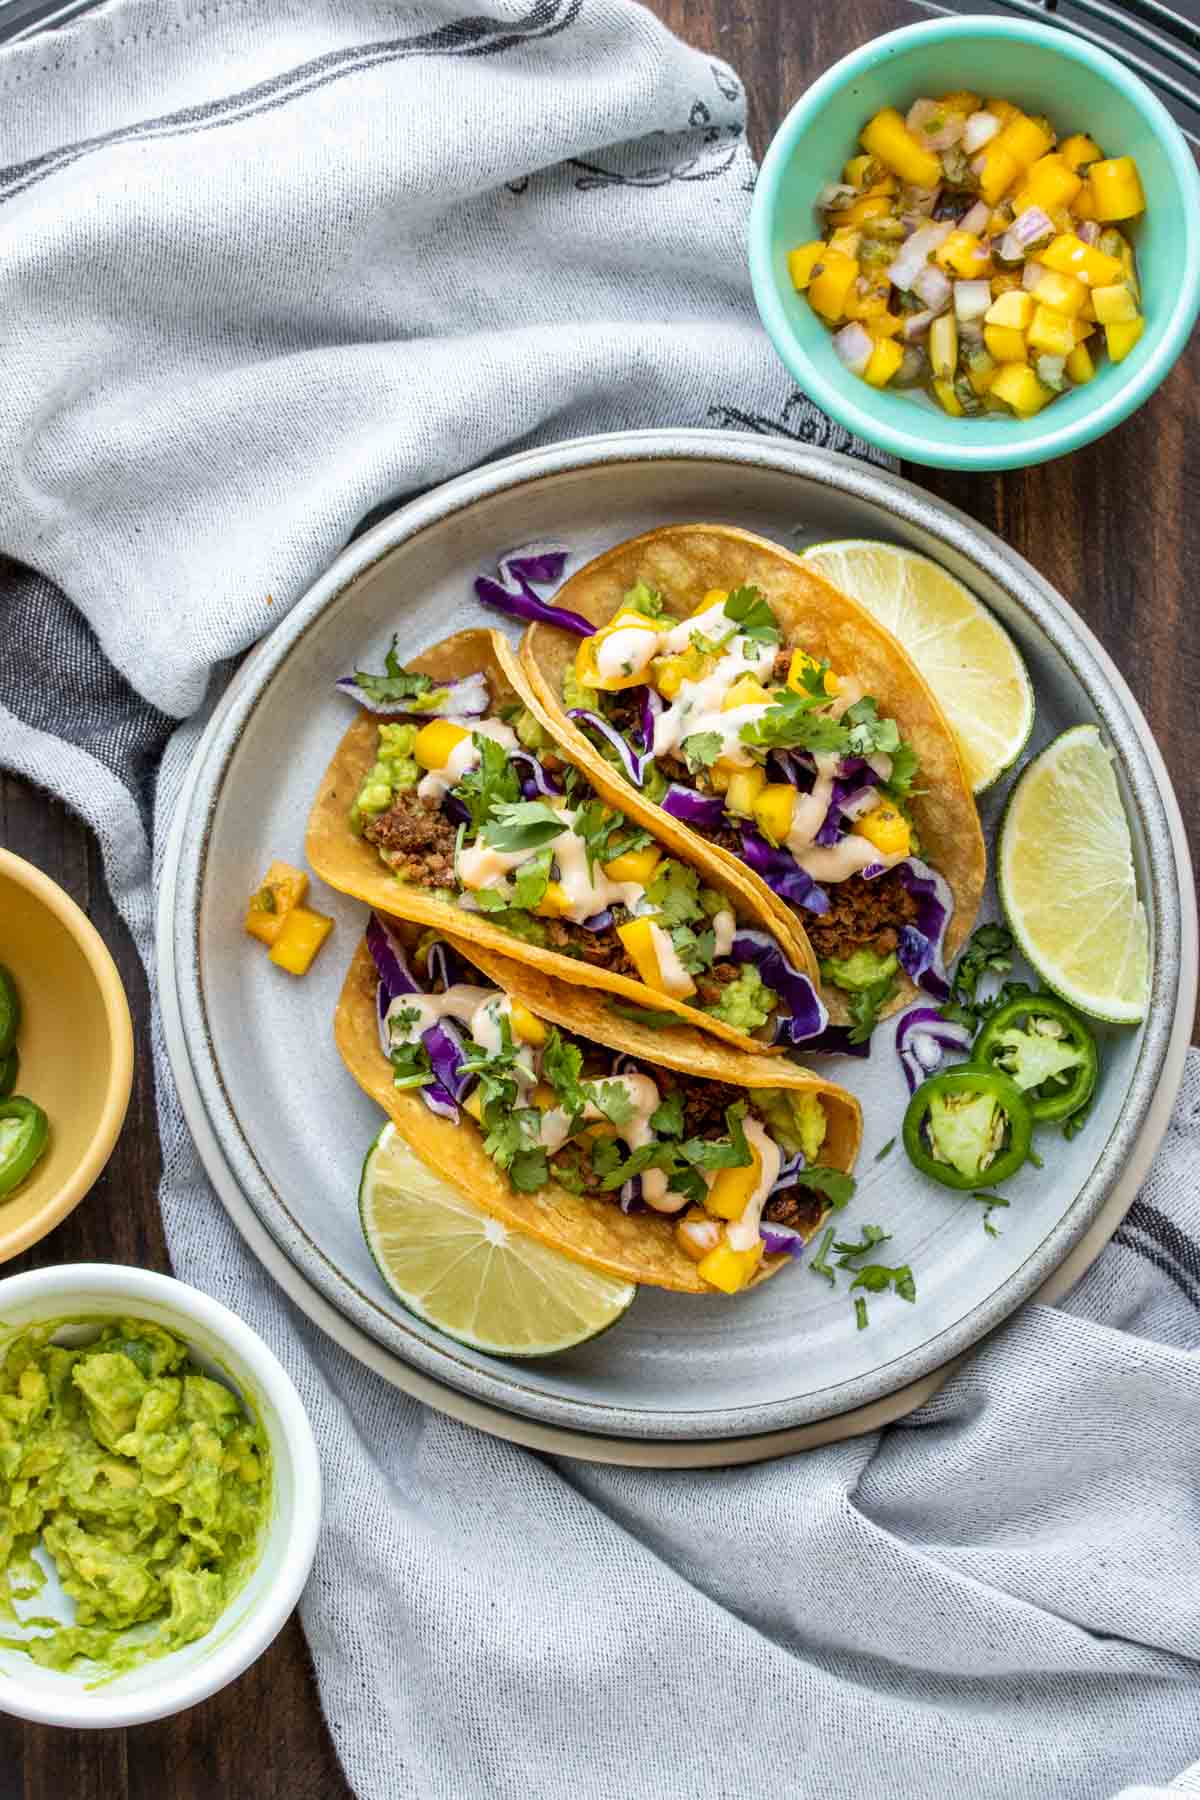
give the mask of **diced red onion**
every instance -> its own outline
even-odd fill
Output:
[[[959,228],[976,236],[982,236],[985,232],[991,216],[991,211],[986,202],[981,200],[973,203],[959,220]]]
[[[979,110],[969,116],[965,122],[962,140],[963,148],[967,154],[973,156],[985,146],[1000,130],[1001,122],[998,116],[986,110]]]
[[[1034,291],[1046,273],[1045,265],[1035,260],[1028,260],[1024,265],[1022,273],[1022,285],[1025,290]]]
[[[839,207],[845,203],[851,203],[858,198],[858,190],[851,185],[844,183],[828,183],[822,187],[817,196],[815,204],[818,210],[825,211]]]
[[[874,342],[864,325],[857,321],[853,321],[836,332],[833,338],[833,347],[839,359],[850,373],[860,375],[864,372],[874,351]]]
[[[902,335],[907,343],[913,343],[925,337],[938,314],[928,308],[918,313],[906,315],[902,331]]]
[[[982,318],[992,304],[990,282],[985,279],[959,280],[954,283],[954,308],[957,320],[967,322]]]
[[[918,222],[931,216],[937,203],[940,192],[940,183],[933,187],[927,188],[911,184],[904,185],[899,192],[897,210],[902,214],[911,214],[917,217]]]
[[[924,303],[927,308],[939,315],[947,310],[950,304],[954,285],[948,275],[936,264],[928,264],[916,277],[912,284],[912,290]]]
[[[1079,223],[1076,229],[1076,235],[1086,244],[1093,246],[1097,244],[1101,235],[1101,226],[1096,220],[1087,220]]]
[[[973,1035],[967,1026],[945,1020],[938,1007],[921,1005],[908,1010],[898,1022],[895,1041],[896,1050],[904,1070],[910,1094],[941,1065],[946,1049],[968,1052]]]
[[[1041,208],[1035,206],[1028,208],[1020,214],[998,243],[997,252],[1002,259],[1009,262],[1024,260],[1034,246],[1043,242],[1054,234],[1054,223]]]
[[[888,268],[888,276],[893,285],[906,291],[913,287],[916,279],[926,265],[928,257],[942,244],[953,228],[951,221],[922,224],[905,242]]]
[[[1038,356],[1035,367],[1035,371],[1039,380],[1056,392],[1061,392],[1067,384],[1065,374],[1066,356],[1059,354],[1042,353]]]
[[[963,134],[965,122],[961,113],[949,112],[933,99],[923,98],[915,101],[909,109],[906,119],[907,128],[925,148],[938,153],[958,143]],[[941,121],[931,130],[930,125],[935,120]]]
[[[419,696],[406,700],[380,700],[361,687],[355,675],[339,678],[335,684],[338,690],[350,697],[366,710],[374,714],[431,718],[466,719],[486,714],[489,704],[489,693],[486,676],[477,670],[468,676],[447,685],[436,705],[424,705]],[[440,692],[436,685],[432,692]]]

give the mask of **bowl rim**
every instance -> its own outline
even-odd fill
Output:
[[[8,877],[34,897],[68,931],[80,948],[97,984],[106,1018],[112,1063],[98,1123],[85,1153],[67,1180],[22,1224],[6,1229],[0,1221],[0,1264],[41,1240],[75,1208],[99,1179],[114,1148],[126,1116],[132,1092],[134,1044],[132,1022],[127,996],[113,957],[92,922],[65,890],[35,865],[0,846],[0,877]]]
[[[1013,39],[1088,68],[1117,87],[1140,112],[1163,145],[1186,205],[1200,215],[1200,175],[1178,124],[1146,84],[1106,51],[1076,37],[1062,27],[1037,22],[973,15],[919,22],[879,36],[839,60],[815,79],[789,110],[767,147],[756,181],[748,228],[749,263],[756,306],[779,357],[810,398],[860,439],[905,460],[938,468],[987,471],[1030,467],[1081,448],[1120,424],[1156,390],[1182,352],[1200,309],[1200,233],[1183,231],[1184,254],[1174,300],[1142,369],[1077,422],[1051,429],[1037,428],[1028,441],[1001,447],[984,442],[945,446],[929,443],[918,429],[894,426],[843,392],[823,371],[797,338],[785,314],[773,268],[772,228],[779,188],[799,137],[830,100],[858,75],[914,44],[957,39]],[[1038,417],[1049,423],[1049,409]]]
[[[73,1690],[36,1689],[10,1670],[0,1678],[0,1710],[33,1722],[84,1729],[115,1729],[171,1716],[208,1698],[244,1672],[270,1645],[289,1618],[306,1583],[314,1559],[322,1515],[321,1467],[311,1424],[292,1378],[262,1337],[221,1302],[173,1276],[117,1264],[77,1262],[0,1278],[0,1329],[11,1306],[44,1301],[46,1318],[71,1315],[71,1294],[78,1295],[86,1317],[85,1293],[93,1300],[100,1294],[128,1304],[153,1303],[178,1317],[178,1335],[189,1340],[189,1325],[203,1325],[250,1373],[279,1416],[279,1438],[292,1464],[296,1499],[279,1571],[263,1599],[193,1670],[123,1696],[108,1685],[90,1691],[79,1682]],[[274,1520],[267,1538],[281,1529],[282,1520]],[[272,1440],[273,1458],[279,1455],[278,1443]]]

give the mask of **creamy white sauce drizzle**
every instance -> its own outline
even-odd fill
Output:
[[[650,927],[650,935],[659,970],[663,991],[676,998],[686,998],[695,992],[695,984],[682,962],[667,931],[660,924],[652,923]]]
[[[565,806],[549,802],[563,819],[563,831],[541,849],[551,849],[558,871],[557,880],[569,903],[561,915],[578,924],[613,905],[624,905],[631,913],[644,903],[645,889],[640,882],[611,880],[597,861],[589,871],[586,841],[573,830],[575,813]],[[479,842],[458,854],[457,876],[466,889],[494,888],[504,883],[508,874],[541,853],[529,851],[503,852]]]
[[[661,651],[671,654],[678,654],[689,648],[693,634],[698,633],[711,642],[721,644],[736,631],[736,623],[725,613],[725,601],[721,600],[698,614],[679,622],[660,636]]]
[[[644,627],[630,624],[620,626],[601,636],[595,652],[595,666],[600,676],[607,680],[644,674],[660,647],[659,632],[652,627]]]
[[[836,883],[847,879],[874,864],[878,864],[887,869],[904,860],[904,853],[885,854],[865,836],[851,832],[832,847],[814,846],[798,855],[796,861],[817,883]]]
[[[732,950],[736,927],[736,917],[731,909],[723,909],[712,918],[712,927],[714,934],[714,957],[718,959],[727,957]]]
[[[655,724],[653,755],[657,758],[678,749],[686,737],[714,732],[721,740],[720,757],[736,767],[747,767],[755,760],[739,739],[743,727],[762,718],[772,702],[742,705],[722,712],[722,701],[735,681],[750,674],[760,679],[771,673],[776,649],[739,636],[709,674],[696,681],[683,681],[675,701],[661,712]]]

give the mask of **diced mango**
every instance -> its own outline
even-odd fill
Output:
[[[552,1109],[558,1104],[558,1097],[554,1088],[546,1082],[538,1082],[530,1092],[528,1098],[531,1105],[544,1112]]]
[[[617,927],[617,933],[645,985],[658,993],[669,994],[684,1000],[695,992],[695,984],[687,977],[687,987],[669,984],[660,967],[655,940],[654,928],[658,921],[645,916],[638,916]]]
[[[1132,157],[1125,156],[1094,162],[1089,171],[1089,180],[1096,210],[1096,218],[1101,221],[1112,221],[1133,217],[1145,209],[1145,197],[1136,163]]]
[[[706,1255],[697,1265],[697,1271],[701,1278],[722,1291],[733,1295],[748,1285],[762,1259],[763,1246],[761,1239],[751,1250],[737,1251],[724,1242]]]
[[[789,689],[798,693],[809,692],[805,682],[805,673],[817,667],[817,660],[804,650],[798,649],[793,652],[789,666],[786,684]],[[827,669],[824,676],[823,684],[825,693],[832,696],[837,695],[841,685],[840,679],[831,669]]]
[[[1032,417],[1053,398],[1053,391],[1039,381],[1033,369],[1023,364],[1010,364],[1000,369],[989,390],[989,401],[1001,401],[1019,417]]]
[[[1122,361],[1130,352],[1139,340],[1144,330],[1145,322],[1143,317],[1139,316],[1131,320],[1106,325],[1104,329],[1109,357],[1115,363]]]
[[[539,917],[558,918],[568,915],[574,906],[571,898],[559,882],[551,880],[547,884],[546,889],[534,909]]]
[[[471,735],[468,730],[450,720],[438,718],[430,721],[419,730],[413,745],[413,758],[425,770],[439,770],[445,767],[454,749]],[[593,640],[587,639],[580,647],[581,653]]]
[[[852,259],[857,259],[862,235],[860,228],[853,226],[838,226],[828,240],[827,249]]]
[[[1014,272],[1000,271],[991,276],[990,281],[991,292],[994,299],[998,299],[1002,294],[1015,291],[1022,288],[1023,284],[1022,277]]]
[[[860,283],[855,283],[848,292],[844,304],[844,315],[846,319],[870,323],[871,319],[887,315],[890,295],[890,284],[885,280],[876,286],[868,286],[864,291],[860,291]]]
[[[1033,316],[1036,304],[1033,294],[1023,289],[1019,288],[1005,292],[992,302],[984,316],[985,325],[1005,327],[1022,331],[1026,330]]]
[[[1075,345],[1082,343],[1094,334],[1097,328],[1096,324],[1079,319],[1075,319],[1071,321]]]
[[[1045,249],[1038,252],[1038,260],[1050,269],[1075,276],[1090,287],[1113,284],[1122,276],[1122,266],[1119,260],[1085,243],[1072,233],[1064,233],[1055,237]]]
[[[756,823],[765,836],[776,843],[783,843],[790,830],[793,816],[796,791],[789,783],[772,783],[763,787],[754,801],[753,813]]]
[[[840,226],[858,226],[870,219],[888,215],[892,209],[889,197],[885,195],[866,195],[846,208],[838,211],[835,215]]]
[[[988,150],[1001,150],[1011,156],[1021,169],[1028,169],[1053,148],[1054,134],[1046,120],[1032,118],[1017,111],[1002,127],[991,143]]]
[[[1099,146],[1087,134],[1077,133],[1070,136],[1059,145],[1058,153],[1070,168],[1078,172],[1087,164],[1100,160],[1103,154]]]
[[[483,1104],[481,1087],[477,1085],[460,1103],[464,1111],[478,1123],[482,1122],[482,1116]]]
[[[1014,200],[1014,209],[1018,214],[1032,207],[1039,207],[1049,213],[1060,207],[1069,207],[1077,195],[1082,185],[1081,178],[1067,164],[1060,154],[1051,153],[1040,158],[1029,169],[1024,183]]]
[[[1071,320],[1049,307],[1039,304],[1026,334],[1028,349],[1037,353],[1068,356],[1075,345],[1075,338]]]
[[[269,961],[295,975],[300,976],[306,973],[333,926],[333,919],[301,905],[295,905],[287,912],[281,931],[269,955]]]
[[[644,887],[649,885],[662,856],[662,850],[657,846],[648,846],[641,849],[627,851],[603,865],[606,876],[612,881],[636,883]]]
[[[931,383],[932,390],[939,404],[948,415],[956,417],[964,416],[965,410],[955,391],[953,382],[945,378],[934,378]]]
[[[765,705],[769,703],[770,696],[759,680],[751,675],[743,675],[733,682],[726,692],[721,704],[721,711],[728,711],[747,705]]]
[[[866,319],[865,324],[869,336],[877,341],[893,338],[900,333],[903,327],[903,319],[889,312]]]
[[[939,97],[938,104],[948,111],[969,115],[981,109],[982,101],[978,94],[967,90],[957,90]]]
[[[1021,331],[1007,327],[984,325],[984,340],[987,351],[996,362],[1002,364],[1022,363],[1027,360],[1027,349],[1025,336]]]
[[[1006,99],[998,98],[987,98],[984,103],[983,109],[1000,119],[1003,126],[1018,115],[1019,111],[1016,105]]]
[[[987,274],[990,268],[990,251],[976,234],[960,229],[953,229],[934,252],[934,261],[945,270],[965,279],[978,278]]]
[[[843,317],[846,298],[859,274],[859,262],[830,247],[815,270],[807,290],[809,301],[815,311],[829,322],[836,322]]]
[[[1072,318],[1077,316],[1088,299],[1089,289],[1074,276],[1064,274],[1054,270],[1048,270],[1043,273],[1032,293],[1036,301]]]
[[[245,931],[270,947],[276,942],[282,930],[287,914],[304,900],[309,884],[308,873],[284,862],[273,860],[260,887],[250,896],[244,921]]]
[[[759,1152],[751,1145],[751,1164],[721,1169],[717,1172],[704,1200],[705,1209],[714,1216],[730,1221],[740,1219],[759,1181],[761,1170],[761,1158]]]
[[[745,768],[739,768],[731,775],[725,795],[727,810],[748,817],[753,814],[756,801],[766,783],[766,771],[758,764]]]
[[[905,182],[924,188],[936,188],[944,177],[940,160],[934,153],[925,149],[907,126],[901,114],[893,108],[884,108],[874,116],[860,135],[859,141],[863,149],[876,158]]]
[[[885,387],[902,364],[904,351],[891,337],[878,340],[862,376],[866,384],[879,388]]]
[[[692,617],[698,617],[719,605],[723,606],[729,597],[728,590],[713,589],[706,591],[697,607],[693,611]]]
[[[1126,322],[1138,316],[1138,307],[1133,294],[1123,281],[1112,285],[1092,288],[1092,302],[1098,323],[1105,325]]]
[[[908,856],[911,845],[911,832],[908,822],[895,806],[885,802],[854,822],[853,831],[867,839],[885,856]]]
[[[1089,180],[1084,179],[1077,195],[1072,203],[1070,210],[1075,219],[1081,221],[1095,220],[1096,216],[1095,207],[1095,201]]]
[[[509,1016],[512,1035],[523,1042],[535,1046],[543,1045],[547,1035],[545,1026],[541,1020],[520,1002],[515,1000],[511,1002]]]
[[[987,392],[998,366],[995,360],[986,349],[978,350],[967,360],[967,374],[969,382],[974,392],[981,397]]]
[[[808,287],[815,269],[825,254],[826,246],[823,240],[814,240],[791,251],[788,256],[788,267],[790,276],[796,289],[802,292]]]
[[[990,205],[995,206],[1021,174],[1021,166],[1012,154],[999,146],[998,136],[982,152],[983,162],[979,180],[981,197]]]
[[[685,679],[694,678],[694,660],[689,652],[672,656],[666,656],[656,661],[653,668],[653,679],[658,692],[669,701],[673,701],[678,695]]]
[[[1067,374],[1074,383],[1081,384],[1091,381],[1095,374],[1095,365],[1085,344],[1078,342],[1067,358],[1065,368]]]
[[[934,377],[952,378],[957,365],[958,339],[956,319],[952,312],[943,314],[933,322],[929,335],[929,359]]]
[[[718,758],[709,771],[709,779],[711,787],[715,793],[723,794],[727,791],[729,783],[737,769],[737,765],[723,758]]]
[[[868,179],[873,168],[877,166],[876,158],[864,153],[850,158],[842,169],[842,182],[864,191],[868,185]]]

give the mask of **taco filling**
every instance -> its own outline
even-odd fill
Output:
[[[488,982],[439,934],[427,931],[412,951],[375,914],[366,937],[379,977],[377,998],[380,1044],[399,1089],[416,1089],[432,1112],[458,1122],[463,1112],[477,1124],[486,1154],[517,1191],[532,1194],[551,1184],[629,1213],[649,1212],[674,1219],[676,1240],[706,1281],[731,1293],[750,1282],[764,1254],[798,1253],[831,1204],[842,1205],[854,1186],[850,1176],[819,1161],[829,1125],[820,1093],[788,1088],[747,1088],[661,1069],[561,1031]]]
[[[953,904],[947,882],[924,862],[908,802],[919,767],[918,755],[857,681],[797,647],[788,646],[770,605],[756,586],[709,591],[693,616],[679,621],[668,612],[662,593],[639,581],[607,624],[583,638],[562,679],[562,705],[596,750],[632,785],[670,814],[751,867],[782,900],[799,909],[825,979],[852,995],[871,994],[874,1009],[888,1000],[901,968],[918,984],[945,998],[942,941]]]
[[[486,679],[476,675],[473,697],[481,715],[380,721],[375,755],[350,808],[349,822],[401,883],[421,887],[531,944],[621,974],[765,1042],[799,1043],[820,1033],[827,1021],[809,978],[790,964],[770,934],[741,925],[728,899],[599,796],[579,770],[562,758],[535,716],[517,700],[490,714]],[[389,654],[387,675],[354,679],[375,684],[376,710],[408,708],[402,683],[428,678],[407,675]]]

